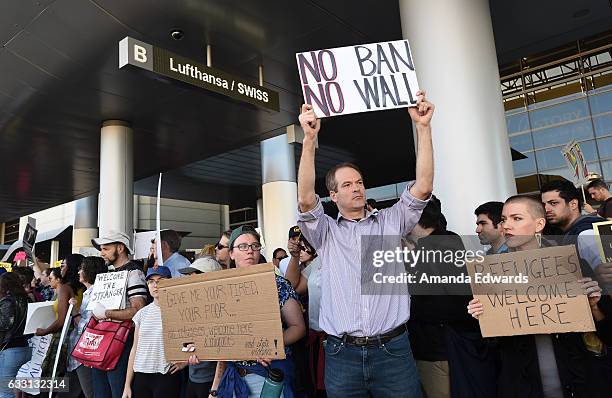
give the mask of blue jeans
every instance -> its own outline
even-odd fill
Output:
[[[127,341],[123,351],[115,369],[108,371],[103,371],[98,369],[92,368],[92,383],[94,395],[94,398],[121,398],[123,394],[130,351],[133,343],[133,334],[131,334]]]
[[[13,390],[8,388],[7,384],[9,379],[13,379],[15,378],[20,367],[25,363],[31,359],[31,348],[27,346],[25,347],[18,347],[8,348],[0,351],[0,378],[2,381],[2,385],[0,385],[0,398],[13,398],[14,394]]]
[[[345,344],[342,340],[334,336],[328,336],[324,343],[325,355],[325,386],[328,398],[367,398],[371,397],[378,398],[421,398],[421,393],[419,379],[414,359],[411,350],[407,332],[386,343],[375,347],[359,347]]]

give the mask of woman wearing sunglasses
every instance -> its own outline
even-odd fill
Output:
[[[259,397],[267,374],[266,366],[281,369],[284,374],[284,380],[283,397],[288,398],[295,397],[292,387],[294,368],[291,356],[291,350],[290,346],[302,338],[306,331],[298,296],[286,279],[277,275],[276,280],[283,331],[283,338],[287,359],[281,360],[258,359],[258,361],[218,362],[217,368],[210,396],[225,398],[254,398]],[[262,248],[259,235],[252,227],[242,226],[232,231],[228,244],[231,263],[237,268],[247,267],[258,264],[260,260],[260,252]],[[190,365],[199,363],[197,356],[192,356],[189,361]]]

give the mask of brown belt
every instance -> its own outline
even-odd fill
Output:
[[[376,336],[357,337],[355,336],[345,335],[342,337],[336,337],[342,341],[346,344],[351,345],[362,347],[366,346],[369,347],[375,347],[379,346],[388,342],[392,339],[402,334],[407,331],[407,324],[403,324],[384,334]]]

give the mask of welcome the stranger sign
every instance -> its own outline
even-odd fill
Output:
[[[119,42],[119,69],[130,66],[143,69],[211,91],[221,94],[234,99],[246,102],[274,111],[279,111],[279,93],[252,82],[240,78],[215,68],[209,67],[190,59],[175,54],[167,50],[150,45],[127,36]]]
[[[312,105],[315,113],[319,118],[346,114],[414,106],[417,100],[416,93],[419,89],[409,44],[407,40],[358,45],[306,52],[295,54],[305,103]]]

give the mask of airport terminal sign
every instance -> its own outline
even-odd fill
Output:
[[[274,111],[279,111],[279,93],[215,68],[208,67],[193,60],[174,54],[167,50],[127,37],[119,42],[119,69],[130,66],[143,69],[211,91],[221,94],[234,99],[246,102]]]
[[[416,105],[418,84],[409,44],[407,40],[367,44],[305,52],[296,54],[297,63],[305,103],[311,104],[318,118],[355,113],[407,107]]]

